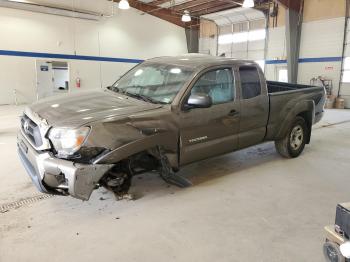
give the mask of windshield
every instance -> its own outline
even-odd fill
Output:
[[[181,88],[189,79],[193,72],[193,70],[184,67],[165,64],[153,64],[148,63],[144,64],[140,64],[127,73],[111,87],[112,91],[118,92],[140,99],[142,99],[149,102],[167,104],[171,103]]]

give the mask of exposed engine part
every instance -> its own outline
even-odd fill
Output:
[[[129,189],[131,185],[132,177],[133,175],[130,168],[130,161],[122,161],[117,165],[110,170],[102,179],[101,181],[101,185],[105,187],[107,189],[113,192],[118,200],[125,195],[128,194]]]
[[[165,182],[183,188],[191,186],[193,185],[190,181],[174,172],[166,156],[161,148],[159,148],[153,152],[145,152],[135,155],[124,161],[120,162],[111,169],[101,180],[100,186],[101,185],[115,194],[117,200],[127,199],[128,200],[133,200],[135,195],[128,193],[132,180],[132,176],[152,171],[157,171]]]
[[[163,153],[161,148],[159,148],[159,152],[161,165],[159,169],[160,176],[162,177],[164,181],[170,184],[177,186],[181,188],[184,188],[192,186],[192,182],[187,179],[175,173],[171,167],[169,162],[167,158],[164,153]]]
[[[159,161],[156,157],[152,155],[147,152],[143,153],[141,153],[134,156],[130,158],[130,168],[134,176],[135,175],[141,174],[143,173],[153,171],[157,171],[160,165]]]

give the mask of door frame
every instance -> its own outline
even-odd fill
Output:
[[[179,108],[178,117],[181,118],[185,114],[189,113],[188,111],[184,106],[187,101],[193,87],[202,76],[208,72],[215,70],[229,68],[231,71],[233,79],[234,97],[232,101],[211,106],[217,106],[227,104],[238,107],[238,111],[240,111],[240,94],[237,77],[234,68],[234,64],[224,64],[222,65],[217,65],[208,67],[198,72],[190,83],[182,93],[178,107]],[[180,165],[188,164],[197,160],[192,161],[188,162],[184,162],[181,160],[182,158],[184,148],[182,138],[182,128],[180,125],[179,128],[180,145],[179,152],[179,161]],[[238,147],[238,133],[239,129],[240,115],[238,115],[237,132],[237,143],[235,147]],[[206,158],[206,157],[202,158],[200,156],[198,160]],[[192,110],[200,110],[200,108],[196,109],[189,109]],[[200,147],[200,144],[195,144],[199,147]],[[233,131],[232,135],[234,136],[235,134]],[[210,140],[206,143],[210,144]],[[226,151],[222,153],[227,153]],[[216,139],[211,141],[218,140]],[[235,149],[230,150],[234,151]],[[210,157],[212,156],[207,156]]]

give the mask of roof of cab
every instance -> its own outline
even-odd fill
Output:
[[[162,63],[181,66],[185,66],[195,68],[212,66],[224,64],[231,64],[252,63],[256,64],[254,61],[250,60],[243,60],[231,58],[213,56],[209,55],[199,54],[185,54],[187,55],[175,56],[170,56],[158,57],[146,60],[146,62],[149,62]]]

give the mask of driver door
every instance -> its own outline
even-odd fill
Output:
[[[200,75],[195,83],[191,88],[187,97],[186,103],[190,94],[206,94],[210,96],[213,102],[211,107],[207,108],[194,108],[180,112],[180,165],[186,164],[213,156],[233,151],[238,148],[239,114],[240,104],[238,99],[236,99],[236,92],[234,75],[231,67],[222,67],[208,70]]]

